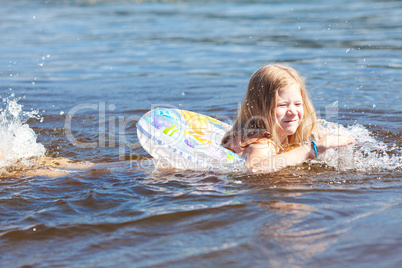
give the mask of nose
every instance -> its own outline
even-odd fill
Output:
[[[297,115],[296,107],[293,105],[291,107],[290,105],[287,111],[288,116],[293,116]]]

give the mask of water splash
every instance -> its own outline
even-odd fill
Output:
[[[395,145],[391,146],[375,138],[370,131],[363,126],[357,124],[346,128],[339,124],[327,122],[322,120],[320,123],[321,130],[329,134],[348,136],[353,136],[357,141],[351,146],[327,150],[324,154],[320,155],[318,159],[313,161],[313,163],[323,163],[330,167],[340,170],[345,171],[347,170],[364,171],[396,170],[402,167],[402,161],[401,150]]]
[[[43,121],[37,109],[29,112],[22,110],[23,105],[17,103],[21,98],[15,98],[14,94],[12,94],[7,98],[3,98],[2,103],[3,108],[0,108],[0,168],[11,165],[18,161],[22,161],[32,157],[39,157],[44,155],[46,150],[44,146],[36,141],[37,136],[33,130],[29,126],[26,122],[31,118]]]

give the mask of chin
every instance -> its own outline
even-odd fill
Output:
[[[290,136],[294,134],[296,132],[294,131],[284,130],[282,129],[278,132],[279,136]]]
[[[279,125],[278,132],[278,134],[283,135],[290,136],[295,134],[300,125],[300,123],[296,124],[290,125],[289,124]]]
[[[294,128],[288,128],[284,129],[282,128],[280,132],[284,134],[285,135],[289,136],[295,134],[298,128],[298,127]]]
[[[290,131],[286,133],[288,136],[293,135],[295,134],[296,130],[294,131]]]

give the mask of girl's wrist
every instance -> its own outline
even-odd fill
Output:
[[[317,143],[315,141],[311,141],[311,147],[313,152],[312,155],[313,153],[313,158],[318,158],[319,153],[318,150]]]
[[[304,145],[305,150],[307,153],[307,159],[314,159],[315,157],[315,152],[311,143],[307,144]]]
[[[315,141],[317,148],[318,154],[324,153],[327,149],[325,146],[325,142],[324,139],[320,139],[320,140]]]

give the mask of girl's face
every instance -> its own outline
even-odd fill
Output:
[[[277,121],[277,132],[282,142],[287,136],[294,134],[301,123],[304,116],[303,101],[300,88],[297,84],[291,84],[278,90],[277,95],[276,117]]]

